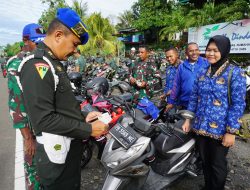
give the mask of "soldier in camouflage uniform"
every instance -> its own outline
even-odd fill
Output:
[[[148,48],[145,46],[141,46],[139,49],[139,55],[140,59],[134,63],[132,64],[130,72],[130,82],[133,88],[132,88],[134,95],[134,100],[137,101],[138,99],[142,99],[144,97],[151,98],[153,94],[154,89],[154,85],[158,82],[160,75],[159,71],[158,71],[154,61],[148,58]]]
[[[116,63],[117,57],[113,57],[112,54],[109,54],[107,57],[107,61],[106,61],[111,68],[115,71],[119,70],[118,69],[118,65]]]
[[[20,45],[22,51],[15,56],[9,59],[7,63],[8,81],[9,99],[9,103],[8,101],[10,115],[13,121],[13,127],[16,129],[20,129],[22,135],[24,140],[24,148],[25,152],[24,157],[24,166],[25,172],[26,186],[28,190],[37,190],[41,189],[38,177],[37,178],[33,156],[35,152],[35,142],[31,127],[29,123],[24,104],[23,99],[22,93],[18,85],[16,78],[18,68],[20,64],[23,59],[27,55],[29,51],[33,51],[36,47],[36,43],[40,42],[45,36],[40,30],[41,26],[34,24],[29,24],[24,27],[23,32],[23,41]]]
[[[131,67],[135,64],[136,60],[138,60],[137,54],[136,53],[136,49],[133,47],[132,47],[129,54],[128,58],[127,65],[130,71],[131,69]]]

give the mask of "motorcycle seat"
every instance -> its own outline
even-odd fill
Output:
[[[128,102],[132,101],[132,97],[131,93],[125,93],[121,95],[118,95],[118,97],[122,99],[127,102]]]

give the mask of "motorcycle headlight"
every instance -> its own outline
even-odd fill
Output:
[[[107,163],[107,166],[111,168],[113,168],[117,166],[118,166],[119,162],[117,161],[113,162]]]
[[[114,168],[119,165],[127,161],[128,160],[134,155],[142,148],[144,144],[138,144],[140,145],[132,146],[127,150],[123,148],[120,149],[124,149],[123,153],[122,154],[119,150],[120,154],[119,152],[119,158],[118,156],[116,161],[114,161],[114,160],[110,162],[107,162],[106,165],[111,168]],[[113,156],[115,156],[114,154]]]
[[[147,175],[147,174],[149,171],[149,167],[144,164],[141,164],[137,165],[129,166],[121,170],[114,172],[113,175],[122,176],[134,176],[132,177],[139,176],[143,176]]]
[[[109,140],[108,141],[104,149],[103,154],[101,160],[104,166],[106,166],[113,169],[115,168],[117,169],[132,162],[141,156],[144,152],[148,146],[148,145],[150,142],[150,138],[146,137],[142,136],[144,137],[140,137],[129,149],[122,148],[124,147],[119,146],[119,148],[117,146],[117,142],[112,138]],[[112,148],[114,147],[117,147],[116,149]]]

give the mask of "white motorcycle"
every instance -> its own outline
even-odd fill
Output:
[[[107,171],[106,178],[102,190],[118,190],[122,189],[137,190],[159,190],[167,187],[186,173],[196,176],[195,169],[196,168],[197,156],[195,150],[195,141],[192,136],[183,132],[181,128],[183,120],[181,120],[175,124],[169,123],[150,122],[144,118],[144,114],[140,110],[132,109],[130,113],[125,115],[121,119],[110,131],[111,136],[105,146],[101,160]],[[191,114],[182,112],[182,116],[186,118],[192,118]]]

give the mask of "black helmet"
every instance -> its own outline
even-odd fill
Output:
[[[68,74],[69,78],[72,83],[75,83],[73,84],[77,87],[80,87],[82,81],[82,77],[81,73],[77,72],[72,72]]]
[[[91,80],[86,84],[86,88],[88,92],[92,94],[92,93],[104,95],[108,92],[109,88],[109,84],[107,79],[102,77],[97,77]]]

